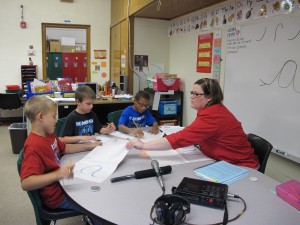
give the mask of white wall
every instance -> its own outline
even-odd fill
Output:
[[[192,88],[194,83],[199,79],[206,77],[211,77],[211,73],[202,73],[196,72],[196,66],[198,38],[199,32],[189,33],[170,37],[170,72],[178,74],[181,79],[180,90],[184,91],[184,104],[183,125],[186,126],[194,120],[196,116],[197,111],[190,107],[190,97],[189,92]],[[220,67],[221,71],[220,72],[220,82],[221,86],[223,85],[224,75],[224,61],[222,61]],[[221,57],[224,58],[225,50],[225,43],[222,39],[221,53]],[[216,31],[216,29],[212,29],[210,30],[201,32],[201,34],[212,33]],[[186,16],[198,15],[204,12],[204,11],[198,11],[193,13]],[[220,4],[213,7],[207,8],[204,10],[207,11],[210,9],[223,4]],[[181,20],[180,19],[175,20]]]
[[[0,79],[0,92],[5,92],[5,85],[10,84],[16,84],[21,85],[20,66],[28,63],[28,51],[29,45],[33,45],[35,50],[36,55],[31,57],[35,65],[38,65],[38,76],[42,80],[42,48],[41,23],[66,23],[63,21],[70,20],[69,24],[82,24],[91,26],[91,62],[95,61],[99,63],[94,57],[93,51],[96,49],[102,49],[107,50],[106,68],[102,68],[98,74],[91,74],[91,81],[104,83],[104,79],[101,79],[101,73],[106,72],[109,76],[109,60],[110,32],[111,4],[110,0],[76,0],[72,3],[64,3],[59,0],[14,0],[12,1],[0,0],[0,22],[1,38],[0,47],[1,51],[0,58],[0,66],[1,70]],[[27,29],[20,28],[21,14],[21,4],[23,8],[24,19],[27,24]]]
[[[169,25],[169,21],[151,19],[134,18],[134,55],[148,55],[148,60],[149,68],[143,68],[145,73],[137,73],[136,69],[134,75],[133,93],[135,94],[138,90],[142,90],[147,87],[146,79],[142,79],[147,75],[156,69],[153,65],[161,64],[164,68],[164,72],[169,72],[169,39],[167,35],[167,29]],[[140,83],[138,78],[139,74],[141,78]]]
[[[134,55],[149,55],[149,68],[151,68],[151,64],[164,64],[164,72],[168,72],[177,74],[181,78],[180,89],[185,92],[184,99],[183,125],[185,126],[191,123],[194,119],[196,115],[196,111],[190,108],[190,97],[188,93],[192,87],[195,81],[203,77],[208,77],[211,75],[209,74],[196,73],[197,39],[199,33],[168,37],[168,33],[169,21],[152,19],[135,18],[134,29]],[[134,93],[136,93],[139,87],[138,73],[134,73]],[[143,80],[140,84],[140,90],[147,86],[147,83]],[[145,74],[150,73],[144,67]],[[223,70],[221,65],[221,71]]]

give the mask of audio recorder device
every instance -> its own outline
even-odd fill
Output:
[[[177,188],[175,187],[174,186],[172,190],[173,194],[179,195],[183,197],[189,201],[191,203],[210,207],[219,208],[223,208],[225,205],[226,200],[228,192],[228,185],[224,184],[207,181],[196,179],[185,177],[183,179]]]

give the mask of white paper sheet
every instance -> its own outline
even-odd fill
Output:
[[[210,158],[209,158],[202,153],[199,149],[194,146],[187,146],[189,147],[180,148],[175,150],[171,150],[151,151],[147,151],[147,155],[153,160],[157,160],[158,161],[160,166],[173,165],[182,164],[201,161],[207,161],[212,159]]]
[[[91,181],[100,183],[109,177],[114,172],[118,165],[125,157],[128,151],[125,147],[126,142],[125,140],[117,139],[112,138],[105,141],[103,141],[103,146],[98,146],[95,148],[82,159],[75,163],[74,174],[75,177]]]
[[[184,129],[184,127],[178,126],[161,126],[159,127],[160,131],[161,131],[165,134],[167,135],[178,132],[179,131],[183,129]]]
[[[147,128],[143,128],[144,132],[144,136],[139,138],[144,142],[147,142],[159,139],[163,137],[164,133],[160,132],[157,134],[156,135],[149,133]],[[133,135],[127,134],[119,131],[115,131],[108,135],[113,137],[118,138],[125,140],[129,140],[135,138]]]
[[[75,98],[50,98],[52,101],[57,102],[75,102]]]

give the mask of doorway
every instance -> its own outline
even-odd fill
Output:
[[[63,24],[47,23],[42,23],[42,51],[43,73],[43,80],[55,80],[58,78],[70,78],[74,82],[90,82],[91,79],[90,74],[90,25]]]

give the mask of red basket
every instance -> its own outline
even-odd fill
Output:
[[[180,78],[176,78],[175,82],[171,85],[170,86],[164,83],[162,78],[156,78],[157,81],[153,83],[153,88],[155,91],[166,92],[170,90],[178,91],[179,89]]]
[[[18,85],[6,85],[7,90],[11,91],[15,91],[20,90],[20,86]]]

